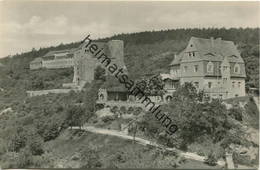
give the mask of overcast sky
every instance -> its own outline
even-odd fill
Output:
[[[0,2],[0,57],[30,50],[33,48],[45,47],[62,43],[66,43],[82,40],[86,35],[90,34],[92,38],[100,38],[120,33],[125,33],[154,30],[181,28],[224,27],[228,28],[233,27],[259,27],[260,14],[259,13],[259,2],[67,2],[15,2]]]

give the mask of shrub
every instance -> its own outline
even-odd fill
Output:
[[[138,115],[142,112],[142,108],[140,107],[136,107],[138,108],[135,108],[133,113],[134,115]]]
[[[40,155],[44,153],[43,146],[43,142],[42,138],[37,134],[33,134],[35,135],[32,135],[30,139],[28,141],[28,146],[33,156],[34,155]]]
[[[133,107],[129,107],[127,111],[127,114],[132,114],[134,110]]]
[[[83,166],[80,168],[100,168],[102,165],[101,161],[96,149],[92,149],[86,148],[88,149],[84,150],[82,154],[81,153],[83,162],[85,162]]]
[[[112,107],[111,112],[113,113],[117,113],[119,109],[117,108],[119,107],[116,106]]]
[[[115,120],[115,117],[113,116],[104,116],[103,118],[102,116],[102,121],[106,123],[111,121]]]
[[[44,141],[47,141],[55,139],[59,134],[60,133],[59,126],[57,123],[57,122],[52,121],[47,123],[46,123],[43,135],[42,138],[43,136]]]
[[[231,108],[229,111],[229,115],[235,119],[239,121],[242,121],[243,119],[242,112],[241,108],[234,107],[236,108]]]
[[[206,158],[205,163],[211,166],[215,166],[217,163],[217,159],[215,154],[212,150],[208,155],[207,160]]]
[[[243,165],[252,166],[251,163],[252,162],[249,155],[240,155],[239,153],[235,152],[233,154],[233,160],[235,164],[239,164]]]
[[[29,149],[27,148],[25,148],[19,153],[18,160],[17,164],[19,168],[28,168],[32,163],[32,155]]]
[[[16,130],[14,134],[11,138],[11,142],[9,146],[9,149],[12,151],[19,152],[20,149],[24,147],[25,147],[26,143],[27,138],[26,140],[27,135],[25,129],[21,127],[17,127],[19,128],[16,128]]]
[[[120,108],[120,112],[121,114],[125,114],[126,112],[127,111],[125,106],[121,106]]]

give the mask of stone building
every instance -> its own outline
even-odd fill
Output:
[[[187,82],[192,82],[196,88],[200,90],[204,90],[207,95],[212,98],[221,98],[225,99],[240,96],[245,96],[245,79],[246,75],[245,70],[245,65],[243,60],[235,44],[231,41],[226,41],[219,38],[216,39],[212,38],[208,39],[192,37],[191,38],[186,47],[186,48],[177,55],[175,55],[174,59],[170,65],[170,74],[162,74],[163,79],[166,83],[166,87],[169,87],[170,90],[174,90],[178,85]]]
[[[94,80],[94,76],[95,70],[98,66],[100,66],[104,68],[104,64],[102,64],[102,62],[97,59],[97,57],[92,54],[89,49],[88,42],[84,42],[78,49],[78,50],[74,52],[74,72],[73,83],[80,85],[84,84],[88,82],[89,83]],[[112,61],[110,62],[118,65],[116,66],[126,69],[126,67],[124,61],[124,45],[123,41],[119,40],[111,40],[107,42],[94,42],[98,47],[98,49],[102,49],[102,53],[103,53]],[[106,70],[106,74],[109,74],[108,70],[107,72]]]
[[[38,57],[39,58],[36,58],[32,61],[30,63],[30,69],[33,70],[42,68],[42,58]]]
[[[51,51],[49,52],[42,57],[39,57],[30,62],[30,68],[31,70],[43,68],[51,69],[64,68],[73,67],[74,63],[73,58],[73,54],[76,49],[69,49],[71,50],[67,50]]]
[[[89,83],[94,80],[95,67],[99,66],[103,66],[101,62],[97,60],[97,59],[89,50],[87,46],[88,42],[83,42],[78,48],[72,49],[63,50],[55,51],[51,51],[46,54],[41,58],[37,58],[30,62],[30,69],[33,70],[43,68],[52,69],[67,68],[72,67],[74,70],[73,82],[69,83],[63,84],[64,87],[77,88],[82,88],[87,82]],[[123,41],[119,40],[111,40],[107,42],[94,42],[111,60],[114,63],[121,67],[126,69],[124,62],[124,45]]]

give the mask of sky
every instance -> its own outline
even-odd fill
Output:
[[[155,30],[173,29],[180,28],[210,28],[208,27],[221,28],[240,27],[244,28],[249,27],[254,28],[259,27],[260,17],[260,9],[259,2],[193,2],[121,2],[111,2],[63,1],[24,1],[20,2],[16,1],[0,1],[0,58],[18,53],[29,51],[33,48],[38,49],[41,47],[55,46],[61,43],[67,43],[79,41],[90,33],[92,39],[106,37],[121,33],[128,33]]]

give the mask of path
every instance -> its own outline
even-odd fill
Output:
[[[180,155],[188,159],[191,159],[203,162],[206,158],[202,156],[198,155],[194,153],[180,151],[180,150],[173,148],[166,148],[162,146],[157,144],[157,143],[144,139],[137,137],[135,137],[135,141],[140,144],[145,145],[151,145],[159,148],[163,148],[169,151],[177,151],[181,154]],[[89,131],[89,132],[101,134],[115,136],[125,139],[133,140],[133,136],[128,135],[125,133],[119,131],[113,130],[104,129],[100,128],[97,128],[93,126],[85,126],[81,128],[81,130]],[[218,161],[217,164],[221,166],[224,166],[225,164],[225,162],[223,161]],[[80,129],[79,127],[72,127],[72,129]]]

